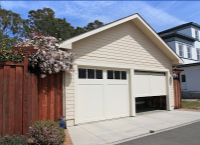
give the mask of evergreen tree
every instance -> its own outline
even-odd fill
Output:
[[[66,22],[66,19],[55,18],[55,13],[52,9],[48,8],[45,8],[41,9],[36,10],[38,11],[33,10],[29,11],[29,16],[28,14],[29,19],[27,20],[29,23],[30,29],[26,29],[29,31],[27,32],[34,31],[35,31],[39,33],[43,33],[45,35],[49,35],[53,36],[57,38],[67,39],[73,36],[74,28],[70,23]]]
[[[89,31],[100,27],[104,25],[104,23],[99,21],[100,20],[95,20],[95,21],[90,23],[86,26],[83,28],[87,31]]]

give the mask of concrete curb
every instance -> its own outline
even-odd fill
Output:
[[[132,140],[148,136],[156,134],[167,131],[178,128],[188,125],[195,123],[200,121],[200,119],[186,123],[183,123],[183,124],[172,127],[165,129],[160,130],[153,133],[147,133],[136,136],[129,138],[114,142],[112,142],[105,145],[114,145],[118,144]]]

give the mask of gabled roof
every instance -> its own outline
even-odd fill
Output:
[[[200,29],[200,25],[196,23],[192,22],[188,22],[190,23],[186,23],[172,28],[162,31],[158,33],[159,35],[162,34],[167,33],[172,31],[176,31],[189,26],[194,26]]]
[[[60,48],[67,49],[73,49],[72,46],[73,43],[80,40],[98,33],[104,31],[108,29],[126,22],[131,21],[148,37],[158,46],[161,50],[162,51],[172,60],[172,64],[176,65],[177,64],[183,64],[183,62],[181,58],[164,42],[154,30],[150,27],[148,23],[144,21],[144,19],[137,13],[124,18],[123,18],[108,24],[98,28],[85,33],[79,35],[66,40],[59,45]]]
[[[181,33],[177,32],[174,32],[166,35],[160,36],[162,39],[166,39],[170,38],[175,37],[181,38],[192,42],[197,41],[198,41],[198,39],[188,36],[190,35],[185,35]]]

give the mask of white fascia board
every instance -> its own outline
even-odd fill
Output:
[[[105,30],[113,27],[123,23],[131,20],[139,16],[137,15],[139,14],[135,14],[133,15],[128,17],[117,21],[107,25],[101,27],[90,31],[85,33],[78,36],[76,36],[63,42],[64,43],[61,43],[59,47],[62,48],[63,48],[67,45],[71,43],[75,42],[82,39],[95,34]]]
[[[72,43],[69,43],[69,44],[61,46],[60,44],[59,47],[59,48],[68,49],[72,49]]]

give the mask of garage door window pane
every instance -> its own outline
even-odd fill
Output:
[[[109,79],[113,79],[113,71],[112,70],[108,70],[107,73],[107,78]]]
[[[88,69],[88,79],[94,79],[94,70],[92,69]]]
[[[86,69],[83,69],[79,68],[79,78],[85,79],[86,77]]]
[[[115,79],[120,79],[120,71],[115,71]]]
[[[126,75],[126,71],[122,71],[121,73],[122,77],[122,80],[126,80],[127,79]]]
[[[103,71],[101,70],[96,70],[96,79],[103,79],[103,74],[102,76]]]

